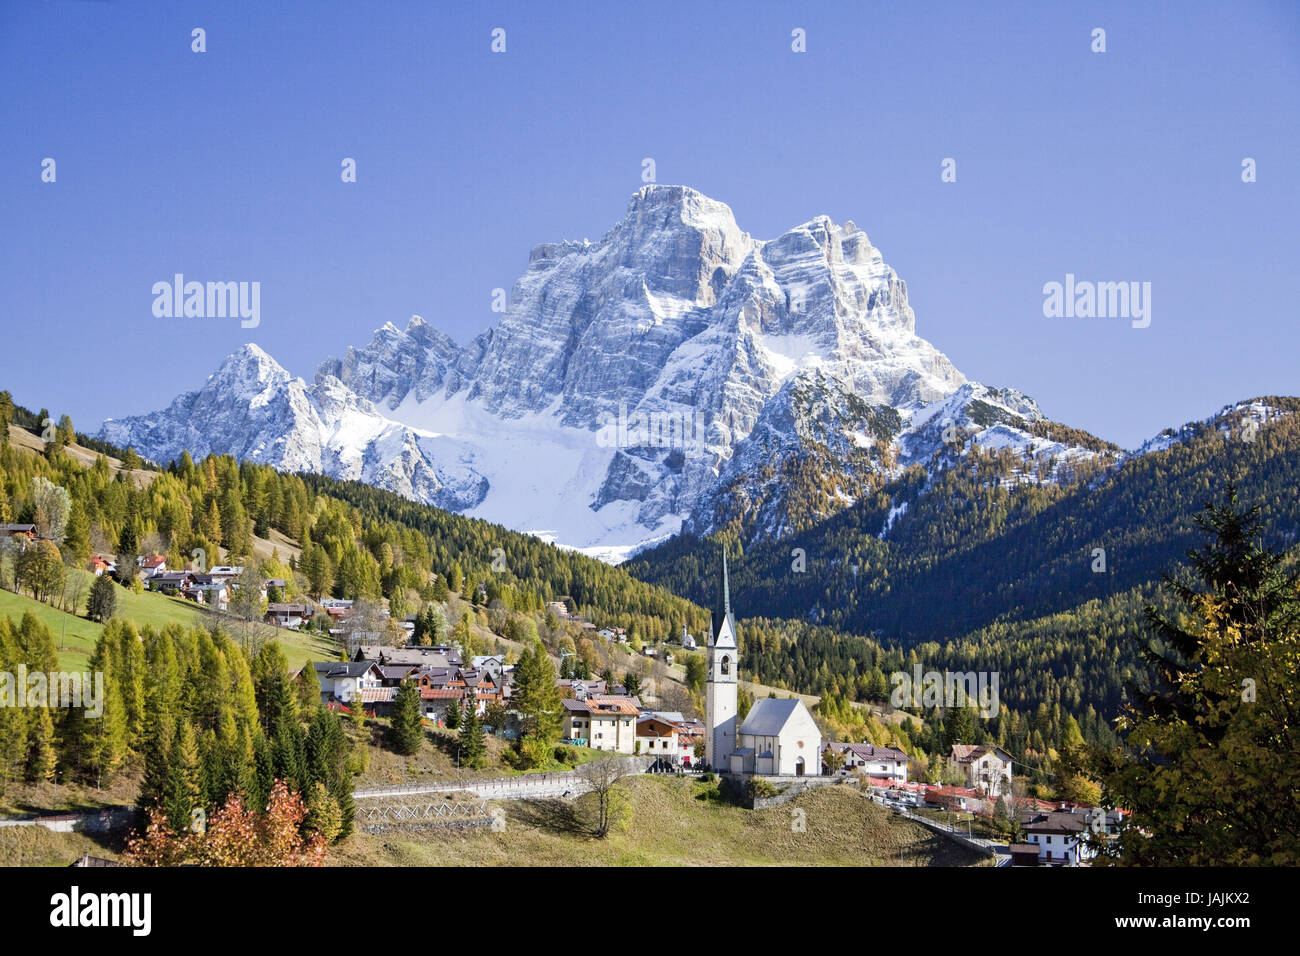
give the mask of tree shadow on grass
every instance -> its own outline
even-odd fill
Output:
[[[584,820],[573,802],[560,799],[514,800],[510,808],[510,816],[521,823],[545,831],[586,836],[594,836],[591,830]]]

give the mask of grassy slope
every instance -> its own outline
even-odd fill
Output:
[[[685,779],[640,777],[627,783],[631,813],[624,826],[602,841],[590,836],[581,821],[581,804],[557,800],[503,802],[507,820],[504,832],[474,831],[401,830],[380,834],[357,833],[329,852],[329,865],[626,866],[729,866],[824,865],[847,866],[965,866],[982,864],[985,859],[882,808],[847,786],[825,788],[806,793],[790,804],[754,812],[710,798],[717,787]],[[52,833],[41,828],[0,828],[0,865],[66,866],[82,853],[116,859],[122,847],[119,838]],[[804,811],[805,831],[797,833],[791,825],[795,808]]]
[[[18,622],[26,612],[32,612],[51,629],[59,652],[60,666],[66,669],[77,669],[85,666],[103,629],[101,625],[34,600],[29,597],[0,589],[0,615]],[[118,587],[116,616],[130,620],[139,628],[149,625],[159,629],[173,622],[188,627],[207,627],[212,619],[209,613],[191,602],[148,591],[137,595],[127,589]],[[279,640],[291,665],[296,669],[310,660],[336,660],[340,650],[333,641],[321,635],[286,631],[259,624],[257,633],[264,638]],[[91,572],[69,569],[69,575],[82,575],[89,580]],[[83,609],[89,586],[88,581],[83,594]]]
[[[92,835],[81,833],[57,833],[42,827],[2,827],[0,831],[0,866],[27,866],[68,867],[85,853],[93,857],[116,859],[125,846],[119,835]]]
[[[632,814],[625,828],[600,841],[586,833],[572,803],[561,801],[505,801],[507,823],[504,832],[396,831],[380,834],[357,833],[331,852],[329,862],[335,865],[537,865],[580,866],[603,865],[973,865],[983,859],[873,803],[848,787],[829,787],[806,793],[790,804],[753,812],[706,797],[712,787],[686,779],[641,777],[628,783]],[[805,832],[793,832],[792,809],[805,812]]]

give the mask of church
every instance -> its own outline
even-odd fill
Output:
[[[731,609],[726,554],[723,550],[722,611],[712,613],[706,649],[707,659],[705,759],[710,768],[720,772],[791,776],[812,776],[821,774],[822,735],[807,708],[800,699],[765,699],[756,701],[744,719],[738,723],[738,629]]]

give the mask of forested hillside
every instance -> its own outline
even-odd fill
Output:
[[[733,536],[732,595],[741,613],[804,620],[909,646],[926,641],[946,642],[999,620],[1028,621],[1153,584],[1199,541],[1192,517],[1234,480],[1244,500],[1261,505],[1271,547],[1289,548],[1300,535],[1300,426],[1300,399],[1268,398],[1260,401],[1286,413],[1244,439],[1245,415],[1228,415],[1211,424],[1197,424],[1168,449],[1131,458],[1111,475],[1085,475],[1063,487],[1015,480],[1024,463],[1009,456],[971,455],[923,488],[920,474],[908,473],[886,489],[886,495],[863,501],[810,531],[746,550]],[[708,601],[708,583],[716,579],[719,547],[681,536],[627,563],[628,572],[699,602]],[[880,537],[891,509],[899,509],[885,538]]]

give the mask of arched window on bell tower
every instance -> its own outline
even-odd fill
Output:
[[[724,655],[721,659],[720,668],[720,673],[723,675],[730,675],[730,659],[728,655]]]

